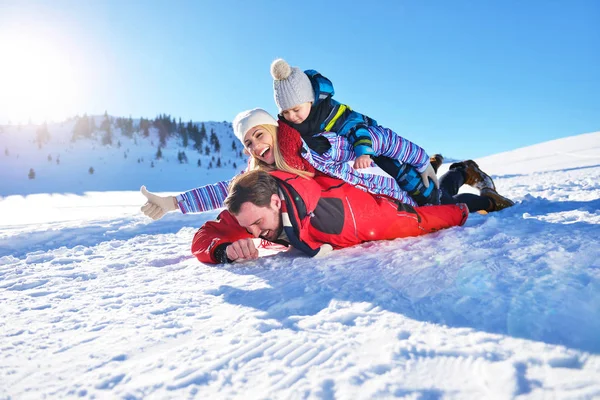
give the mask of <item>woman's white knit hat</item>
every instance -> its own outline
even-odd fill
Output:
[[[268,112],[260,108],[257,108],[245,111],[238,114],[232,122],[234,134],[243,144],[244,140],[244,135],[252,128],[259,125],[269,125],[278,126],[277,120],[271,116]]]
[[[303,71],[296,67],[291,67],[284,59],[277,59],[271,65],[271,74],[273,78],[274,98],[277,106],[280,113],[295,106],[308,102],[314,102],[314,93],[311,82],[308,77]]]

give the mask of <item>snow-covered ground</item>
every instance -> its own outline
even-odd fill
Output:
[[[515,207],[487,215],[472,214],[465,226],[421,237],[369,243],[335,252],[321,259],[309,259],[296,252],[279,253],[250,262],[224,266],[202,265],[190,256],[190,241],[196,229],[217,212],[183,216],[174,212],[154,223],[138,212],[145,199],[137,191],[7,196],[0,200],[0,399],[67,398],[272,398],[355,399],[394,398],[417,399],[600,398],[600,132],[563,139],[477,160],[493,177],[500,192],[517,201]],[[151,183],[141,175],[139,185],[162,187],[158,177]]]

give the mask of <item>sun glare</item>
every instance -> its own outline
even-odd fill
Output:
[[[47,120],[59,121],[73,113],[77,103],[77,85],[75,72],[70,63],[66,51],[53,43],[48,43],[44,38],[0,37],[0,115],[14,123],[26,123],[31,119],[35,124]]]

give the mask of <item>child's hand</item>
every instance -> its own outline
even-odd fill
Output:
[[[430,177],[435,185],[435,187],[439,189],[439,182],[435,172],[430,162],[427,168],[423,173],[422,171],[421,175],[424,185],[427,189],[429,186],[429,179]]]
[[[367,168],[372,166],[372,160],[370,156],[368,155],[362,155],[358,157],[355,160],[353,167],[355,169]]]

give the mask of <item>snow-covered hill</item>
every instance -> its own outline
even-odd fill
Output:
[[[546,398],[593,399],[600,395],[600,132],[567,138],[476,160],[492,175],[500,192],[518,202],[514,207],[484,216],[474,213],[464,226],[421,237],[369,243],[335,252],[321,259],[309,259],[294,251],[267,256],[256,261],[218,267],[200,264],[189,255],[190,242],[196,228],[218,212],[188,215],[173,213],[153,223],[138,212],[145,198],[133,191],[7,196],[0,200],[0,398],[211,398],[362,399],[385,398],[424,399],[539,399]],[[166,185],[171,176],[157,175],[151,183],[145,175],[134,185]],[[192,187],[186,182],[178,190]]]
[[[222,149],[216,153],[211,145],[209,154],[205,153],[206,140],[201,152],[194,150],[191,141],[185,149],[180,138],[172,136],[161,149],[162,158],[157,159],[156,154],[160,143],[157,128],[149,128],[149,137],[144,137],[142,131],[137,131],[130,137],[123,135],[113,122],[113,145],[102,145],[103,132],[99,129],[89,138],[82,138],[72,141],[75,119],[48,125],[49,141],[39,146],[36,140],[38,125],[13,126],[0,126],[0,197],[14,194],[55,193],[81,193],[93,191],[138,190],[141,182],[146,182],[152,189],[164,191],[175,191],[185,187],[194,187],[203,182],[207,183],[230,178],[246,166],[246,157],[240,153],[241,145],[234,135],[229,122],[213,122],[195,123],[204,125],[208,135],[214,130]],[[181,164],[178,159],[178,152],[184,152],[189,162]],[[102,117],[95,117],[95,126],[101,126]],[[35,179],[28,179],[32,168],[35,174]]]

